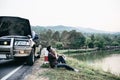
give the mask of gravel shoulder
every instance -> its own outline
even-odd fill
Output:
[[[48,80],[50,79],[42,75],[43,72],[48,70],[48,68],[42,68],[41,65],[43,64],[44,60],[44,58],[42,56],[41,58],[36,60],[34,64],[31,68],[31,69],[27,71],[24,75],[25,75],[23,79],[24,80]]]

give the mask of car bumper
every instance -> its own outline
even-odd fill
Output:
[[[26,57],[30,55],[31,54],[15,54],[14,57]]]

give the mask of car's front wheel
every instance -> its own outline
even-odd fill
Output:
[[[34,49],[32,49],[30,54],[27,59],[27,64],[29,65],[33,65],[35,61],[35,58]]]

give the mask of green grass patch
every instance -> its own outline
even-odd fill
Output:
[[[77,59],[69,58],[68,57],[67,63],[71,66],[80,70],[79,72],[69,71],[65,69],[61,68],[57,68],[53,69],[49,68],[49,70],[43,73],[44,76],[49,77],[50,80],[120,80],[120,77],[114,75],[110,73],[106,72],[103,71],[98,69],[94,69],[90,66],[89,66],[85,63],[81,61],[75,60]]]
[[[49,66],[50,68],[49,63],[45,63],[47,64],[42,64],[41,67],[44,68],[49,68]]]
[[[75,57],[71,56],[68,56],[67,59],[67,64],[77,69],[79,69],[79,72],[69,71],[65,69],[61,68],[57,68],[53,69],[49,68],[49,70],[45,71],[42,75],[46,77],[49,77],[50,80],[120,80],[120,77],[115,75],[108,72],[104,72],[103,70],[95,68],[91,66],[87,65],[87,63],[84,63],[86,62],[80,60]],[[46,65],[41,66],[46,68]]]

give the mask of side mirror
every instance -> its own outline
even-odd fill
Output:
[[[28,38],[31,38],[31,35],[28,35]]]
[[[38,35],[36,34],[35,33],[35,37],[32,39],[35,40],[39,39]]]

